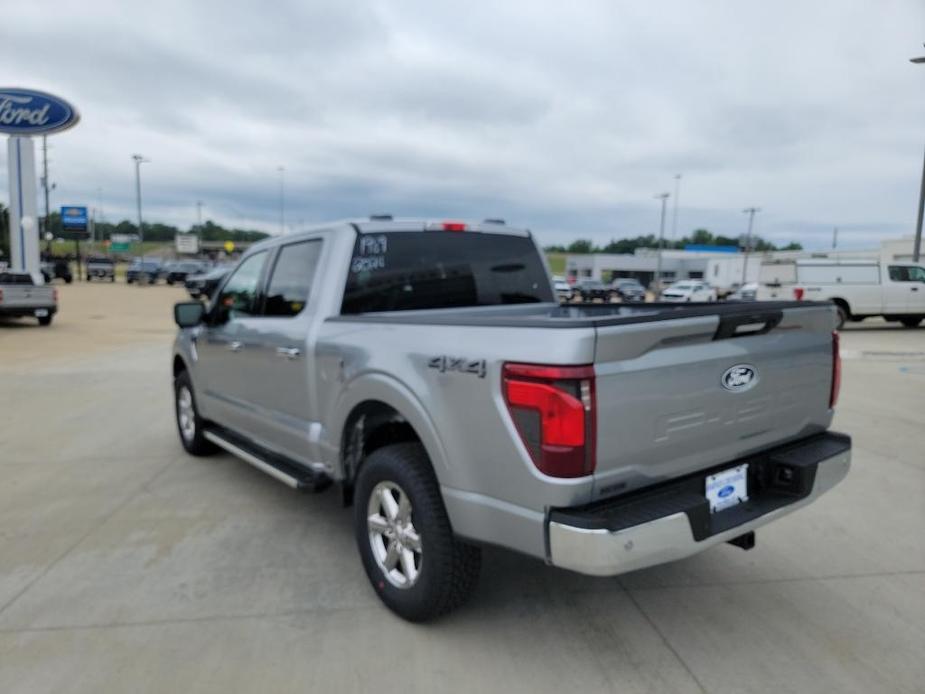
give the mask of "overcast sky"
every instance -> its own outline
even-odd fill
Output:
[[[53,204],[100,204],[108,221],[134,215],[133,152],[152,159],[142,167],[145,218],[187,227],[195,222],[195,201],[204,201],[204,215],[225,225],[279,230],[279,166],[285,166],[286,224],[294,229],[324,220],[382,212],[413,216],[498,217],[532,228],[546,244],[584,236],[598,241],[659,231],[658,192],[674,190],[674,174],[682,173],[678,235],[699,227],[730,235],[744,233],[747,206],[760,206],[755,232],[781,242],[796,240],[811,248],[827,247],[836,224],[844,247],[874,247],[879,239],[913,233],[925,138],[925,65],[912,65],[908,58],[925,54],[925,1],[760,2],[608,1],[467,3],[285,0],[257,3],[161,0],[146,2],[6,2],[1,6],[0,85],[38,88],[66,97],[83,117],[76,129],[49,137]],[[0,172],[0,200],[9,201],[5,165]]]

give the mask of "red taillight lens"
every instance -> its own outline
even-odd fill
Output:
[[[832,355],[833,359],[832,372],[832,378],[829,407],[834,408],[837,402],[840,390],[841,380],[841,369],[842,367],[840,353],[840,344],[839,333],[833,330],[832,337]]]
[[[804,289],[800,287],[793,288],[794,299],[798,301],[802,301],[804,294]]]
[[[503,372],[503,392],[514,424],[534,464],[542,473],[555,477],[570,478],[588,475],[595,471],[595,383],[593,366],[550,366],[526,364],[505,364]]]
[[[448,231],[459,232],[466,231],[467,226],[464,222],[446,221],[442,223],[442,227],[444,231]]]
[[[53,299],[54,303],[57,303],[58,301],[58,292],[57,288],[54,288],[53,291]]]

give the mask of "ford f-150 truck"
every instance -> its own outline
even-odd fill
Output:
[[[608,576],[686,557],[724,541],[750,549],[756,528],[812,502],[847,475],[851,438],[828,431],[839,389],[840,367],[834,305],[809,302],[558,305],[543,255],[530,232],[501,224],[374,219],[341,223],[261,242],[248,250],[208,304],[188,301],[174,306],[179,332],[172,357],[176,416],[181,445],[194,456],[223,448],[294,488],[321,489],[334,481],[354,510],[357,548],[373,588],[389,608],[408,620],[428,620],[461,604],[477,582],[481,544],[500,545],[579,573]]]
[[[0,270],[0,316],[19,317],[35,317],[41,326],[50,326],[57,309],[57,289],[46,284],[36,283],[36,277],[26,272],[6,270]],[[41,283],[41,275],[36,275]]]

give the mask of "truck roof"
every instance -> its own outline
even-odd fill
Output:
[[[251,246],[251,250],[314,235],[322,231],[328,231],[348,227],[361,234],[395,232],[440,231],[501,234],[524,237],[531,237],[529,229],[508,226],[503,220],[490,218],[478,221],[449,218],[396,218],[389,215],[373,215],[365,218],[350,218],[322,224],[282,236],[274,236]]]

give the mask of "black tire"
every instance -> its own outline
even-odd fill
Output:
[[[471,594],[477,582],[481,564],[481,549],[460,541],[454,536],[429,459],[423,447],[417,443],[399,443],[377,449],[363,462],[357,478],[354,495],[355,531],[359,552],[368,577],[375,591],[386,606],[402,618],[412,622],[428,621],[447,613],[463,604]],[[418,577],[410,587],[397,587],[380,567],[374,554],[367,521],[371,495],[379,483],[396,484],[407,496],[411,506],[409,519],[413,530],[419,534],[421,551]]]
[[[184,370],[177,375],[174,381],[175,405],[175,416],[179,438],[185,450],[192,455],[197,456],[210,455],[218,450],[216,446],[204,437],[204,421],[199,414],[194,391],[188,372]],[[191,402],[193,431],[191,435],[185,434],[181,418],[181,394],[185,391],[189,393]]]
[[[115,275],[113,275],[109,277],[111,283],[114,283],[115,281]]]
[[[850,317],[847,311],[844,306],[840,305],[836,305],[837,309],[837,321],[836,330],[842,330],[842,329],[847,320],[848,321]]]
[[[46,316],[37,318],[38,324],[41,326],[46,327],[51,325],[53,319],[53,315]]]
[[[906,317],[900,318],[900,322],[907,328],[914,328],[918,326],[921,322],[923,318],[919,316],[915,316],[911,317]]]

